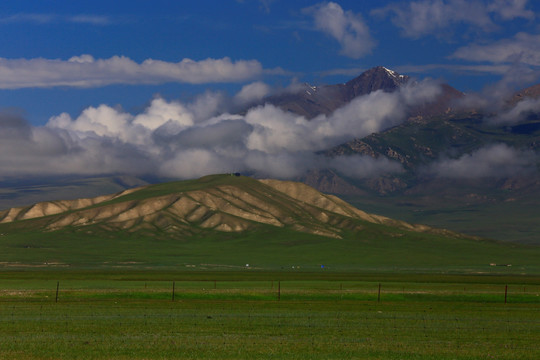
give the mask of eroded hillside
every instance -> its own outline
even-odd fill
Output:
[[[69,227],[82,229],[91,225],[95,225],[104,230],[152,231],[157,230],[177,235],[190,235],[205,230],[213,230],[223,232],[241,232],[263,224],[278,227],[288,227],[296,231],[336,238],[340,238],[343,230],[360,231],[362,221],[395,226],[399,228],[420,231],[436,231],[425,226],[415,225],[364,212],[334,196],[323,194],[304,184],[290,181],[262,180],[226,175],[216,175],[189,182],[177,182],[137,188],[120,193],[96,198],[65,201],[42,202],[31,206],[15,208],[0,212],[0,223],[28,220],[39,221],[40,226],[46,230],[51,231]]]

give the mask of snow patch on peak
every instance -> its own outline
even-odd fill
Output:
[[[312,95],[312,92],[317,92],[318,88],[317,86],[313,86],[309,84],[306,83],[305,85],[309,88],[305,91],[308,95]]]
[[[385,67],[382,67],[389,75],[395,78],[403,79],[406,77],[403,75],[401,75],[397,73],[398,72],[392,70]]]
[[[382,68],[389,74],[389,75],[394,77],[398,77],[398,74],[394,71],[385,67]]]

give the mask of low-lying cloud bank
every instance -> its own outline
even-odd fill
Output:
[[[119,173],[140,176],[148,175],[186,179],[214,173],[240,172],[257,176],[287,179],[298,178],[308,171],[331,168],[351,178],[367,178],[404,171],[400,163],[386,159],[359,155],[328,158],[317,153],[355,138],[360,138],[402,123],[409,108],[432,100],[441,90],[439,83],[429,81],[413,82],[392,93],[377,91],[355,99],[329,116],[321,115],[309,120],[269,104],[253,107],[240,114],[226,111],[263,97],[270,91],[264,83],[247,84],[234,98],[223,94],[207,92],[189,104],[155,97],[144,111],[135,115],[107,105],[87,108],[74,118],[66,113],[52,117],[45,126],[35,128],[17,114],[0,114],[0,166],[3,177],[42,175],[93,175]],[[429,173],[447,177],[475,177],[509,175],[531,169],[535,166],[535,155],[531,152],[522,152],[504,145],[496,145],[458,159],[444,159],[430,168]]]
[[[255,60],[245,60],[233,61],[229,58],[197,60],[184,59],[179,62],[169,62],[151,59],[138,63],[125,56],[116,56],[106,59],[96,59],[90,55],[74,56],[68,60],[35,58],[31,59],[12,59],[0,58],[0,89],[13,89],[37,87],[55,87],[59,86],[80,87],[96,87],[114,84],[157,84],[169,82],[174,82],[196,84],[207,83],[240,82],[260,77],[264,71],[261,63]]]
[[[500,178],[516,176],[521,176],[533,173],[537,171],[538,156],[532,151],[528,150],[519,150],[511,147],[505,144],[494,144],[482,148],[472,153],[464,155],[456,159],[445,159],[433,164],[427,169],[427,173],[439,177],[461,179],[469,179],[490,177],[491,178]]]
[[[517,124],[526,120],[531,116],[538,116],[534,114],[540,113],[540,99],[525,98],[516,104],[516,105],[510,108],[500,112],[498,114],[488,118],[485,120],[491,123],[499,125],[510,125]]]
[[[242,115],[225,112],[229,103],[236,107],[266,95],[270,89],[263,83],[248,84],[235,97],[229,98],[219,93],[205,93],[190,104],[155,98],[143,112],[134,115],[106,104],[88,108],[75,118],[66,113],[55,116],[43,127],[34,127],[18,116],[5,114],[0,117],[0,150],[5,156],[0,157],[2,176],[78,174],[83,175],[122,173],[137,175],[153,175],[180,178],[192,178],[208,174],[236,171],[277,178],[293,178],[303,175],[307,170],[332,167],[352,177],[360,178],[401,171],[400,164],[388,160],[357,156],[332,160],[315,153],[356,137],[362,137],[401,123],[409,107],[431,99],[440,92],[438,83],[426,81],[407,86],[394,93],[376,92],[358,98],[329,116],[322,115],[310,120],[268,104],[251,108]]]

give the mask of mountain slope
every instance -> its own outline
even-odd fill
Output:
[[[0,212],[0,223],[8,223],[25,220],[38,219],[45,231],[53,231],[67,227],[84,228],[92,225],[109,230],[124,230],[133,231],[157,229],[177,236],[181,234],[188,236],[199,230],[212,230],[226,232],[240,232],[256,228],[259,223],[279,227],[290,227],[296,231],[338,238],[343,229],[357,230],[361,228],[355,221],[360,220],[378,224],[385,224],[420,231],[434,230],[418,225],[412,225],[361,211],[332,195],[325,195],[302,183],[273,180],[257,180],[245,177],[222,175],[205,177],[197,181],[179,182],[130,189],[114,195],[108,195],[90,199],[84,199],[44,202],[25,207],[13,208]]]
[[[264,99],[264,103],[268,103],[279,107],[285,111],[292,112],[310,119],[321,114],[329,115],[337,109],[345,105],[356,97],[368,94],[375,91],[380,90],[387,92],[391,92],[396,90],[401,86],[407,83],[409,77],[397,73],[381,66],[367,70],[357,77],[343,84],[339,84],[318,86],[312,86],[308,84],[302,84],[297,91],[268,97]]]
[[[332,189],[332,193],[341,194],[349,201],[355,204],[359,201],[371,203],[369,210],[408,221],[425,223],[475,235],[503,240],[538,244],[538,209],[535,205],[540,197],[540,178],[536,172],[505,171],[502,160],[500,170],[495,167],[487,176],[451,177],[436,174],[437,165],[443,161],[467,160],[480,150],[503,146],[516,154],[522,153],[530,158],[515,158],[516,162],[522,161],[527,162],[540,150],[540,131],[535,117],[515,125],[494,125],[485,121],[485,115],[477,113],[463,113],[420,119],[413,119],[383,132],[352,140],[327,151],[326,155],[332,158],[357,154],[378,158],[386,158],[400,163],[405,171],[401,173],[366,179],[350,179],[334,171],[334,183],[342,185]],[[306,177],[306,183],[317,184],[317,178]],[[499,159],[494,155],[493,162]]]
[[[257,180],[243,176],[215,175],[196,180],[167,183],[141,187],[113,195],[90,199],[47,202],[0,212],[0,268],[40,267],[91,268],[213,268],[255,267],[272,269],[297,268],[320,271],[322,265],[327,269],[381,271],[403,269],[414,271],[479,271],[492,272],[489,263],[512,263],[517,266],[507,271],[534,272],[539,248],[518,247],[469,237],[420,225],[413,225],[364,212],[333,196],[323,194],[301,183],[272,180]]]

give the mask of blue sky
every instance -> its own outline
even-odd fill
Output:
[[[477,93],[473,100],[484,106],[502,101],[512,91],[540,82],[540,3],[524,0],[315,1],[294,0],[86,1],[3,0],[0,4],[0,81],[0,177],[76,174],[127,173],[135,175],[155,174],[186,179],[215,172],[243,171],[282,178],[298,177],[305,169],[328,166],[312,153],[397,124],[404,120],[405,108],[440,91],[433,79],[445,81],[466,93]],[[287,114],[271,106],[254,109],[240,116],[234,110],[274,92],[289,91],[298,83],[327,84],[343,82],[378,64],[418,78],[421,85],[392,94],[372,94],[328,117],[322,116],[312,121]],[[397,164],[353,157],[354,176],[401,170]],[[520,117],[518,112],[500,116],[508,122]],[[521,108],[536,109],[536,104],[524,103]],[[342,168],[351,170],[351,163],[342,163]],[[510,153],[511,160],[520,153]]]
[[[34,125],[43,124],[51,117],[65,111],[75,115],[86,107],[102,104],[119,105],[133,111],[146,104],[156,94],[172,99],[185,99],[210,89],[222,89],[233,93],[249,82],[262,81],[272,86],[283,87],[295,81],[319,84],[345,81],[376,65],[383,65],[414,76],[443,78],[462,91],[477,91],[501,78],[510,65],[520,65],[536,71],[540,55],[539,3],[525,0],[482,1],[478,0],[359,1],[318,2],[297,0],[149,1],[99,1],[3,1],[0,7],[0,58],[3,77],[14,77],[9,81],[0,79],[0,108],[17,107]],[[149,58],[174,65],[187,58],[196,61],[230,59],[232,64],[252,61],[255,68],[240,70],[222,79],[211,73],[196,81],[159,75],[151,71],[143,76],[144,69],[133,69],[137,73],[125,74],[111,63],[72,71],[54,61],[65,62],[89,54],[93,61],[124,57],[139,65]],[[89,81],[99,71],[112,81]],[[538,79],[529,76],[515,86],[528,85]],[[515,48],[510,51],[504,42],[514,43]],[[40,65],[31,62],[44,59]]]

